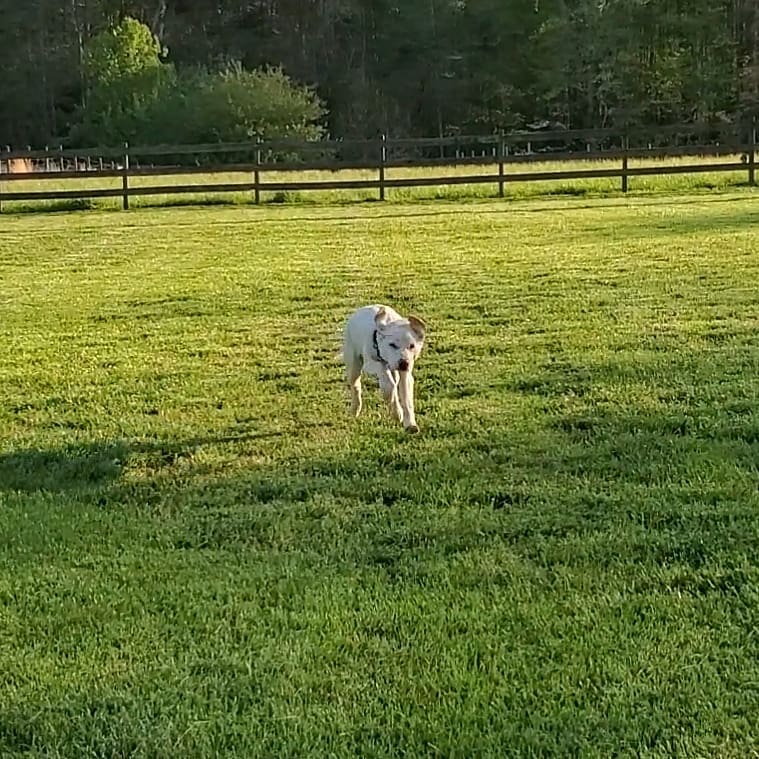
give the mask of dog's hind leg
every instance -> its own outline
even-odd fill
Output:
[[[346,357],[346,377],[351,395],[351,412],[354,417],[358,417],[362,409],[362,390],[361,377],[362,363],[361,358],[351,357]]]

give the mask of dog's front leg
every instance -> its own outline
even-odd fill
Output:
[[[380,388],[390,411],[394,418],[399,421],[403,421],[403,413],[399,399],[398,390],[398,381],[394,373],[389,370],[385,369],[378,376]]]
[[[414,379],[411,371],[399,372],[399,382],[398,387],[399,397],[403,415],[402,417],[403,425],[407,432],[416,433],[419,429],[416,423],[414,407]]]

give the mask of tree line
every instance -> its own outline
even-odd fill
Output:
[[[142,141],[155,142],[167,137],[215,140],[272,133],[354,137],[483,134],[544,124],[578,128],[650,125],[739,119],[756,109],[759,98],[759,3],[752,0],[295,0],[0,0],[0,143],[16,146],[110,141],[137,133]],[[136,45],[140,71],[129,71],[129,51],[117,72],[109,71],[107,31],[118,27]],[[238,118],[237,126],[219,127],[218,119]],[[126,18],[140,23],[125,31]],[[235,117],[234,98],[244,101]]]

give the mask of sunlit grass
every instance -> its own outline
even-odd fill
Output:
[[[0,219],[0,636],[0,755],[9,757],[218,756],[260,757],[535,756],[748,757],[759,741],[756,683],[759,679],[759,424],[756,371],[759,354],[759,229],[754,197],[742,192],[703,196],[525,199],[439,203],[204,208],[7,216]],[[340,327],[351,308],[377,300],[426,318],[430,341],[417,370],[419,436],[409,437],[388,420],[370,383],[365,418],[350,420],[338,357]]]

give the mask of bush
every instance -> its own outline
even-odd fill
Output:
[[[310,88],[296,85],[280,68],[249,71],[244,69],[237,63],[220,72],[199,74],[186,98],[185,142],[240,142],[257,138],[297,137],[310,140],[317,139],[324,133],[319,121],[324,117],[325,112],[318,98]]]
[[[86,103],[70,141],[78,145],[119,144],[125,141],[142,145],[165,143],[183,144],[248,141],[257,138],[296,137],[309,140],[317,139],[324,133],[320,123],[326,112],[313,89],[294,83],[280,67],[249,71],[236,63],[216,72],[200,69],[177,72],[172,65],[161,61],[162,52],[158,41],[146,26],[128,17],[117,26],[94,37],[85,50],[85,77],[88,85]]]

